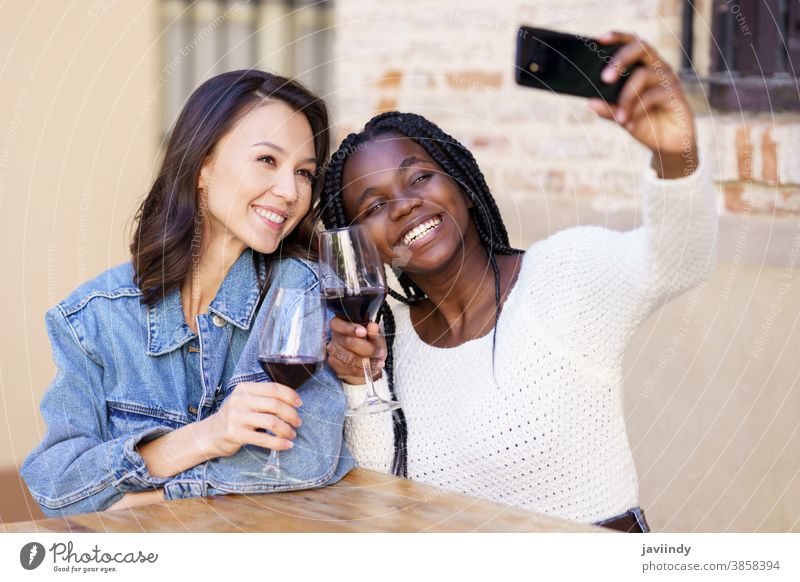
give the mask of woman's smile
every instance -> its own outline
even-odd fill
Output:
[[[253,210],[260,221],[270,228],[279,231],[283,229],[283,225],[289,216],[289,213],[270,206],[258,205],[253,205]]]
[[[394,246],[402,245],[409,248],[414,249],[423,245],[431,239],[434,233],[444,220],[444,214],[438,214],[438,215],[420,220],[415,221],[415,223],[406,228],[398,241]]]

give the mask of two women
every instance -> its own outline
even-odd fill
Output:
[[[252,69],[221,74],[202,85],[189,99],[172,132],[158,176],[138,212],[130,260],[84,284],[47,313],[46,323],[58,372],[40,406],[48,429],[43,441],[27,458],[20,471],[37,503],[51,516],[148,503],[159,499],[230,493],[251,493],[316,486],[339,480],[354,464],[342,450],[342,424],[345,401],[339,382],[328,369],[296,391],[267,380],[257,361],[257,337],[266,296],[279,286],[312,289],[318,282],[309,255],[315,243],[313,211],[321,191],[317,176],[329,152],[328,116],[324,103],[293,81]],[[246,476],[263,466],[270,448],[283,450],[282,464],[303,483],[292,485]]]
[[[648,531],[639,503],[637,477],[626,432],[621,402],[623,353],[633,333],[652,310],[707,278],[713,265],[716,222],[714,191],[696,148],[692,115],[677,78],[648,46],[628,35],[610,34],[603,42],[626,42],[604,74],[604,81],[615,82],[620,72],[638,62],[644,64],[629,76],[617,107],[594,101],[589,106],[602,117],[615,120],[652,152],[652,168],[645,170],[643,226],[625,234],[598,227],[579,227],[559,232],[523,251],[511,248],[503,220],[473,156],[464,146],[429,121],[417,115],[392,112],[373,117],[361,133],[349,135],[332,158],[323,198],[325,225],[330,228],[359,223],[369,231],[386,265],[394,265],[403,293],[390,292],[399,303],[382,307],[385,341],[374,323],[365,327],[334,319],[330,362],[354,402],[364,397],[358,370],[361,356],[384,360],[384,396],[393,395],[403,407],[392,416],[352,417],[346,423],[346,440],[360,465],[536,511],[632,531]]]
[[[395,267],[403,292],[391,294],[401,305],[382,307],[385,342],[374,323],[365,328],[334,319],[329,361],[353,401],[361,398],[360,357],[385,359],[384,386],[404,407],[393,414],[351,418],[346,438],[361,465],[547,513],[632,531],[646,531],[620,402],[622,355],[632,334],[651,310],[706,278],[713,263],[715,208],[707,173],[698,159],[691,113],[676,78],[647,46],[626,35],[612,34],[604,42],[627,42],[603,79],[612,83],[620,70],[642,62],[627,82],[618,107],[589,104],[600,116],[615,120],[653,152],[652,168],[646,172],[644,226],[626,234],[588,226],[560,232],[523,252],[510,246],[503,220],[473,156],[458,142],[423,117],[393,112],[379,116],[343,142],[328,168],[323,209],[327,228],[360,223],[371,233],[385,263]],[[313,179],[327,152],[327,123],[321,103],[290,82],[253,72],[233,74],[192,97],[173,134],[162,171],[140,212],[132,264],[120,266],[86,284],[48,313],[48,327],[59,372],[42,405],[49,432],[21,470],[37,501],[52,514],[95,510],[159,498],[280,489],[285,485],[246,480],[243,471],[264,462],[268,448],[283,449],[282,462],[309,487],[335,481],[354,464],[341,441],[343,394],[328,370],[296,394],[269,381],[257,367],[251,335],[262,296],[279,283],[313,289],[317,282],[310,265],[299,259],[276,261],[276,251],[295,249],[301,256],[313,246],[308,212],[318,191]],[[236,77],[257,79],[238,85]]]

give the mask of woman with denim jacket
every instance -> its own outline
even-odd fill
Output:
[[[345,400],[340,383],[327,367],[295,391],[269,380],[257,363],[257,332],[264,314],[257,309],[278,286],[312,289],[318,283],[313,264],[304,259],[313,247],[314,209],[319,196],[318,172],[330,148],[326,105],[297,83],[259,70],[229,72],[210,79],[191,95],[179,117],[167,145],[159,174],[138,212],[130,260],[85,283],[46,314],[46,323],[58,372],[40,404],[48,430],[42,442],[26,459],[20,471],[34,498],[49,516],[127,507],[175,498],[232,493],[254,493],[319,486],[340,479],[354,464],[342,450],[342,425]],[[303,482],[290,484],[247,476],[265,463],[270,449],[281,449],[284,468]]]
[[[626,346],[642,321],[663,303],[705,280],[713,266],[716,230],[715,195],[706,167],[698,157],[692,113],[678,80],[649,45],[627,34],[611,33],[602,41],[624,44],[602,76],[611,83],[637,63],[614,107],[595,99],[588,106],[603,118],[613,120],[652,152],[651,167],[644,172],[642,226],[626,233],[586,225],[561,231],[523,251],[511,248],[501,215],[474,157],[464,146],[422,116],[391,111],[373,118],[361,133],[349,135],[332,158],[323,196],[327,228],[358,222],[370,232],[385,263],[393,265],[403,292],[391,292],[399,304],[382,306],[385,342],[376,324],[361,326],[333,319],[330,361],[354,403],[365,398],[358,367],[363,356],[386,362],[378,392],[396,397],[403,408],[393,414],[347,418],[345,439],[361,465],[540,512],[628,531],[648,531],[638,500],[637,478],[622,411],[622,361]]]

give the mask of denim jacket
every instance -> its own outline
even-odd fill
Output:
[[[166,499],[234,493],[255,493],[315,487],[337,481],[355,465],[343,442],[342,429],[346,401],[339,381],[327,366],[297,389],[304,404],[297,410],[302,420],[292,449],[281,452],[281,464],[288,474],[302,479],[302,483],[283,483],[244,474],[262,468],[270,450],[248,444],[231,457],[215,458],[167,479],[150,475],[135,446],[215,413],[238,382],[270,380],[257,362],[258,334],[266,309],[259,310],[258,276],[267,274],[264,264],[255,265],[253,250],[247,249],[233,264],[206,314],[198,315],[198,335],[186,324],[178,289],[150,308],[141,303],[142,292],[133,281],[134,272],[130,263],[115,267],[84,284],[46,314],[46,324],[58,372],[41,402],[41,411],[48,428],[43,441],[26,459],[20,471],[33,496],[48,517],[106,509],[126,493],[163,488]],[[270,288],[262,305],[269,305],[269,295],[279,286],[312,289],[319,284],[313,265],[300,259],[287,259],[272,263]]]

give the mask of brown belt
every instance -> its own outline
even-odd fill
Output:
[[[608,528],[627,533],[645,533],[634,515],[633,511],[630,511],[617,518],[597,524],[603,527]],[[641,513],[641,517],[647,527],[648,532],[649,531],[643,510]]]

